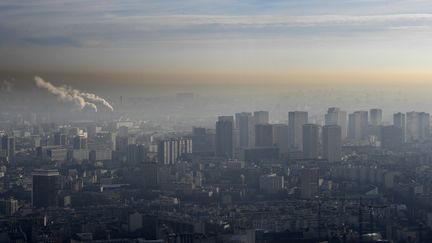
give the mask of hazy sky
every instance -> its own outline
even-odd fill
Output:
[[[326,82],[393,82],[432,81],[432,1],[424,0],[401,1],[359,0],[344,0],[234,1],[219,0],[169,1],[164,0],[150,1],[141,0],[101,1],[78,0],[74,1],[54,0],[22,1],[2,0],[0,6],[0,70],[23,71],[38,74],[42,72],[102,73],[139,74],[137,80],[144,82],[235,82],[250,83],[275,82],[279,83]]]

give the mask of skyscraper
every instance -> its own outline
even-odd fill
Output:
[[[398,112],[400,113],[395,113],[393,116],[393,125],[402,129],[403,135],[403,140],[406,141],[406,117],[404,113]]]
[[[420,141],[424,141],[430,138],[430,115],[429,113],[421,112],[419,113],[420,119],[419,117],[420,125],[419,123],[420,133]]]
[[[255,127],[255,146],[257,147],[268,146],[272,146],[273,144],[273,126],[270,124],[257,124]]]
[[[378,126],[382,124],[382,110],[380,109],[370,109],[370,124],[373,126]]]
[[[293,111],[288,113],[288,123],[289,129],[288,133],[289,137],[289,145],[291,150],[302,150],[303,144],[303,133],[302,135],[303,130],[302,126],[308,122],[308,113],[303,111]]]
[[[357,140],[358,141],[366,139],[368,134],[367,135],[368,127],[368,112],[366,111],[355,111],[355,112],[349,115],[348,133],[348,137],[351,139]]]
[[[127,161],[129,165],[137,165],[146,162],[147,154],[147,152],[145,146],[142,144],[129,144],[128,146],[127,157]]]
[[[319,126],[315,124],[304,124],[302,128],[303,130],[303,158],[306,159],[317,159],[319,155]]]
[[[421,142],[426,140],[430,135],[430,117],[428,113],[422,112],[417,112],[413,111],[411,112],[407,112],[406,115],[406,141],[409,142]]]
[[[254,127],[254,118],[251,113],[247,112],[244,112],[240,113],[236,113],[235,118],[236,116],[236,123],[237,127],[236,127],[239,131],[239,146],[243,148],[245,148],[254,146],[254,132],[255,134]]]
[[[15,138],[11,136],[5,135],[1,138],[1,149],[6,152],[4,152],[9,161],[12,161],[15,155]]]
[[[340,161],[341,159],[341,130],[340,126],[336,125],[325,125],[322,130],[323,150],[323,158],[328,160],[330,162]]]
[[[232,158],[233,156],[234,136],[233,138],[234,121],[232,116],[219,116],[217,121],[216,124],[216,155],[219,156],[223,157]]]
[[[341,134],[343,140],[347,137],[347,112],[345,111],[341,111],[340,108],[334,107],[330,107],[332,108],[328,108],[327,114],[325,116],[325,125],[337,125],[341,127]]]
[[[59,172],[56,170],[45,170],[39,169],[33,171],[32,176],[32,203],[33,207],[55,207],[58,205],[58,201],[59,179]]]
[[[193,146],[193,153],[214,153],[214,144],[215,134],[214,129],[209,129],[197,127],[194,127],[193,130],[192,140]]]
[[[273,124],[273,144],[277,146],[278,147],[281,154],[287,154],[288,152],[289,147],[288,140],[288,125],[284,124]]]
[[[267,111],[255,111],[253,117],[254,115],[255,124],[268,124],[269,122],[269,112]]]
[[[419,127],[420,121],[419,113],[414,111],[410,112],[407,112],[406,115],[406,140],[407,142],[411,142],[418,141],[420,138],[420,131]]]

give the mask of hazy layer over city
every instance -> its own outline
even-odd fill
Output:
[[[165,108],[175,107],[175,94],[179,92],[193,92],[198,101],[187,106],[198,104],[202,109],[191,109],[198,115],[219,114],[223,111],[262,109],[282,111],[281,115],[272,112],[273,120],[286,120],[286,110],[299,109],[323,112],[328,106],[342,106],[345,110],[366,109],[378,105],[391,113],[397,110],[429,110],[429,92],[432,73],[429,69],[432,63],[430,42],[432,37],[432,15],[427,12],[432,6],[429,1],[333,1],[329,2],[311,1],[170,1],[89,1],[45,1],[29,2],[4,1],[0,2],[0,46],[1,110],[6,111],[11,107],[23,106],[29,109],[45,109],[47,104],[68,107],[34,85],[34,77],[39,76],[56,85],[66,85],[105,97],[115,108],[120,98],[154,98],[141,103],[142,107],[157,107],[162,115]],[[202,106],[206,102],[214,104],[211,111]]]

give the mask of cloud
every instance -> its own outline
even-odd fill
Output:
[[[42,46],[62,46],[79,47],[83,45],[78,41],[72,38],[65,37],[59,36],[55,36],[53,37],[26,37],[21,39],[21,41],[25,44],[35,45]]]
[[[108,16],[106,21],[119,24],[141,24],[143,28],[150,27],[156,28],[173,27],[183,27],[201,25],[214,25],[237,26],[254,26],[258,27],[277,26],[300,27],[330,25],[358,25],[385,24],[413,22],[432,22],[432,14],[389,14],[387,15],[361,15],[357,16],[349,15],[327,15],[305,16],[262,15],[235,16],[217,15],[172,15],[150,16]]]

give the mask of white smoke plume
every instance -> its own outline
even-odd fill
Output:
[[[111,104],[104,99],[103,98],[91,93],[81,93],[82,96],[87,99],[94,102],[99,103],[106,107],[112,111],[114,110],[114,109]]]
[[[38,88],[42,88],[45,89],[52,94],[56,96],[60,100],[64,102],[72,103],[78,110],[82,110],[85,108],[87,108],[97,112],[97,106],[93,103],[87,101],[81,96],[79,91],[78,90],[74,90],[67,86],[55,86],[49,82],[48,82],[37,76],[35,76],[35,83]]]
[[[72,93],[77,93],[78,95],[82,97],[86,100],[93,103],[99,104],[106,107],[111,111],[113,111],[114,110],[112,106],[104,99],[103,98],[91,93],[80,92],[79,90],[74,89],[70,91],[74,92]]]

